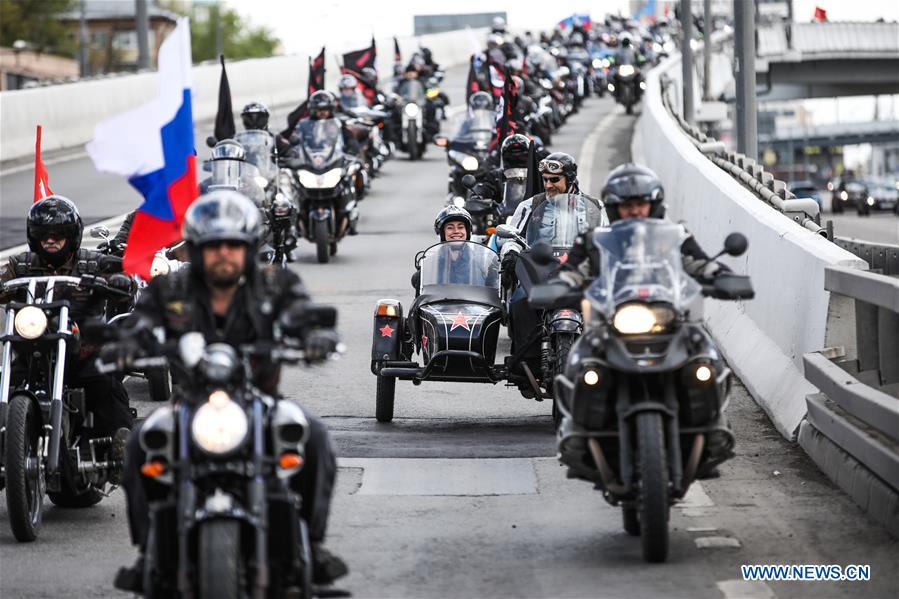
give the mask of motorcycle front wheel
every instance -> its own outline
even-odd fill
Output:
[[[662,416],[657,412],[640,412],[636,419],[640,476],[639,513],[643,558],[650,563],[661,563],[667,559],[668,549],[668,525],[669,513],[668,466]]]
[[[314,238],[316,249],[317,261],[320,263],[328,263],[330,255],[328,223],[322,220],[315,220],[313,226]]]
[[[172,390],[171,376],[168,368],[162,368],[160,369],[151,369],[146,372],[146,378],[148,383],[150,400],[156,402],[162,402],[167,401],[171,398]]]
[[[41,417],[33,401],[28,396],[18,395],[13,397],[9,403],[6,426],[6,450],[5,454],[7,508],[11,529],[16,540],[20,542],[31,542],[36,539],[42,520],[42,508],[44,493],[43,466],[39,448]]]
[[[199,532],[197,573],[200,599],[239,599],[244,597],[244,567],[240,541],[240,522],[233,520],[218,519],[203,521]]]
[[[410,123],[407,128],[407,146],[410,160],[414,161],[419,159],[421,157],[421,153],[418,140],[418,136],[417,125],[414,123]]]

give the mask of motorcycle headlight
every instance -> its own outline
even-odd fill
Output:
[[[611,66],[611,62],[607,59],[602,59],[602,67],[604,68],[608,68]]]
[[[635,68],[631,65],[621,65],[619,68],[619,75],[623,77],[627,77],[633,75],[635,72]]]
[[[47,318],[43,310],[34,306],[26,306],[17,312],[14,319],[14,327],[17,333],[22,337],[29,340],[35,339],[41,336],[47,328]]]
[[[158,255],[153,258],[151,265],[150,274],[151,278],[161,275],[168,275],[171,269],[168,259]]]
[[[246,414],[242,408],[230,398],[226,392],[219,390],[210,394],[208,401],[196,411],[191,424],[191,431],[193,440],[202,450],[214,454],[225,454],[237,448],[246,437],[248,430],[248,420]]]
[[[317,188],[318,184],[318,175],[309,171],[305,170],[298,170],[298,176],[300,183],[303,187],[310,188]]]
[[[594,69],[598,69],[602,68],[602,60],[598,58],[594,58],[592,61],[592,65]]]
[[[322,183],[322,187],[328,188],[331,187],[336,187],[340,183],[341,175],[341,168],[336,168],[327,172],[323,175],[321,179]]]
[[[465,199],[463,197],[459,196],[454,196],[452,202],[454,206],[460,208],[464,208],[466,203]]]
[[[420,111],[420,109],[418,105],[414,103],[407,103],[404,108],[404,112],[408,117],[413,118],[417,117]]]
[[[870,206],[874,206],[875,202],[874,198],[870,196],[867,199],[867,204]]]
[[[662,306],[648,306],[644,304],[626,304],[616,310],[613,320],[613,326],[620,334],[640,334],[662,332],[674,319],[674,312],[669,308]]]
[[[479,165],[477,158],[469,155],[464,158],[461,163],[462,168],[468,171],[475,171],[478,169]]]
[[[268,181],[265,177],[259,176],[255,176],[254,179],[255,183],[261,188],[264,189],[267,187]]]

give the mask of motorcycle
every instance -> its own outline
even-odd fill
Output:
[[[569,468],[569,476],[593,483],[611,505],[622,507],[624,528],[628,534],[641,536],[643,557],[651,563],[667,560],[669,508],[684,497],[693,481],[710,473],[714,467],[733,456],[734,438],[724,416],[731,373],[702,324],[702,296],[730,300],[751,299],[754,294],[748,277],[725,272],[711,282],[699,284],[684,271],[680,248],[686,236],[682,226],[653,219],[621,221],[594,233],[592,240],[599,250],[600,273],[585,292],[553,284],[534,289],[530,298],[532,305],[547,309],[582,306],[586,330],[570,352],[565,372],[555,378],[556,400],[562,419],[558,432],[560,461]],[[719,255],[741,256],[748,244],[741,234],[729,234]]]
[[[64,381],[67,360],[83,348],[78,324],[70,320],[70,301],[57,298],[68,288],[97,293],[107,297],[111,295],[130,296],[128,292],[109,288],[103,278],[90,275],[79,276],[43,276],[21,277],[3,283],[3,291],[19,290],[24,293],[24,301],[11,301],[5,307],[6,316],[0,373],[0,456],[1,463],[0,488],[6,487],[7,510],[13,535],[18,542],[30,542],[37,538],[42,521],[44,493],[54,504],[65,507],[87,507],[98,503],[106,495],[111,473],[119,467],[108,454],[112,446],[112,437],[90,438],[93,425],[93,413],[88,411],[83,389],[67,388]],[[13,381],[12,364],[13,353],[25,376],[19,381]]]
[[[163,498],[150,501],[151,523],[145,554],[143,585],[145,597],[195,596],[201,599],[283,596],[313,597],[311,548],[307,524],[298,512],[300,497],[287,483],[302,470],[309,423],[299,404],[267,395],[251,384],[251,361],[292,365],[305,358],[301,347],[290,339],[234,347],[223,343],[207,344],[200,332],[184,334],[177,342],[160,345],[160,356],[141,357],[134,363],[140,367],[156,366],[167,361],[190,381],[177,403],[159,408],[148,417],[141,430],[140,441],[147,454],[140,472],[165,490]],[[307,307],[304,315],[307,325],[314,320],[316,326],[333,328],[337,313],[332,307]],[[101,369],[110,373],[117,367],[112,364],[100,364]]]
[[[419,292],[409,317],[404,317],[402,304],[396,299],[379,299],[374,312],[371,371],[377,378],[376,401],[376,417],[379,422],[390,422],[393,418],[396,380],[410,380],[418,386],[423,380],[496,383],[505,377],[505,366],[494,364],[500,324],[504,319],[504,310],[498,293],[499,281],[499,256],[483,245],[467,241],[439,243],[418,254],[415,262],[421,273]],[[416,351],[421,353],[423,366],[412,360]]]
[[[515,239],[523,248],[515,267],[515,278],[525,297],[530,297],[535,288],[548,281],[557,274],[562,262],[579,234],[593,229],[603,224],[603,213],[600,205],[586,196],[571,194],[561,194],[540,203],[531,214],[525,238],[520,237],[512,226],[504,225],[497,227],[497,237]],[[571,348],[583,330],[583,317],[578,308],[565,308],[541,311],[538,327],[531,332],[526,343],[521,347],[517,347],[509,362],[513,367],[518,366],[524,375],[512,376],[527,395],[542,401],[544,395],[552,397],[554,376],[562,372]],[[514,290],[503,288],[503,296],[509,302]],[[540,351],[535,361],[531,347],[539,343]],[[553,419],[558,423],[560,415],[554,406]],[[513,320],[509,323],[511,328],[524,325]]]
[[[299,222],[303,236],[316,245],[316,255],[319,263],[327,263],[331,255],[336,255],[338,241],[343,238],[358,219],[358,212],[355,180],[362,168],[361,162],[344,153],[340,122],[336,119],[302,120],[294,137],[295,144],[288,156],[287,165],[295,171],[299,189],[301,209]]]
[[[399,97],[396,104],[396,109],[399,115],[400,148],[409,154],[409,159],[414,161],[420,159],[426,148],[425,141],[424,107],[427,100],[426,91],[422,83],[416,79],[402,79],[397,86],[397,93]]]
[[[156,402],[168,401],[171,397],[172,389],[171,373],[168,368],[163,368],[144,371],[133,370],[127,373],[130,376],[137,376],[146,378],[150,400]],[[183,245],[182,241],[169,248],[162,248],[155,254],[151,264],[150,277],[165,275],[174,272],[187,265],[185,261],[178,260],[176,256]],[[127,311],[116,314],[108,313],[108,321],[110,325],[119,326],[124,324],[131,315],[131,310],[149,283],[141,277],[135,275],[131,277],[136,281],[137,285],[132,304]],[[124,248],[112,248],[112,242],[109,229],[101,225],[90,229],[90,235],[94,238],[103,239],[97,250],[103,253],[124,252]]]
[[[477,192],[477,181],[473,175],[467,174],[462,177],[462,183],[468,191],[463,207],[468,211],[472,219],[472,231],[471,240],[486,244],[496,225],[501,222],[500,206],[495,203],[492,198],[485,198]]]
[[[490,168],[487,160],[489,145],[494,135],[495,125],[495,114],[488,110],[476,110],[466,114],[454,136],[450,138],[439,136],[434,140],[438,146],[446,148],[448,164],[450,168],[447,187],[447,203],[452,203],[463,207],[467,192],[462,180],[465,175],[470,174],[477,178]]]
[[[616,102],[624,106],[627,115],[633,114],[633,106],[640,101],[642,91],[641,86],[646,86],[640,77],[640,69],[634,65],[628,64],[618,64],[614,71],[613,79],[614,83],[609,84],[609,90],[615,94]]]

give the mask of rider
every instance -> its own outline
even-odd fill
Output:
[[[530,140],[524,134],[514,134],[505,138],[501,145],[500,152],[501,166],[490,169],[483,174],[481,179],[475,188],[475,192],[482,197],[491,199],[498,204],[504,204],[504,184],[509,181],[526,183],[530,146]],[[517,208],[517,206],[504,206],[504,209]],[[507,212],[504,216],[510,216]]]
[[[315,92],[309,97],[308,101],[309,117],[300,120],[297,124],[296,129],[299,130],[303,123],[309,121],[316,121],[334,119],[335,111],[337,104],[337,100],[331,92],[324,90],[320,90]],[[357,141],[351,131],[337,118],[343,142],[345,152],[354,155],[358,155],[360,149]]]
[[[608,224],[608,217],[601,202],[580,191],[577,180],[577,164],[571,155],[556,151],[539,162],[538,169],[542,178],[544,190],[519,204],[509,224],[516,228],[520,235],[525,236],[532,212],[540,203],[564,193],[581,195],[587,200],[594,202],[600,206],[602,225]],[[507,289],[515,289],[510,298],[509,317],[512,324],[513,351],[524,346],[534,329],[539,323],[539,314],[528,305],[525,293],[517,284],[514,275],[517,258],[523,248],[519,243],[512,239],[507,239],[501,249],[503,286]]]
[[[61,195],[50,195],[33,204],[28,213],[26,221],[26,234],[30,251],[11,256],[8,263],[0,272],[0,283],[17,278],[33,276],[93,276],[105,279],[110,288],[133,293],[133,280],[121,273],[121,259],[81,248],[83,221],[74,203]],[[86,399],[94,416],[93,433],[98,437],[113,437],[113,459],[121,462],[128,433],[133,423],[127,391],[118,377],[97,372],[93,364],[97,345],[82,337],[80,347],[73,344],[69,346],[76,354],[66,361],[65,383],[68,387],[84,389]],[[104,299],[113,304],[128,304],[131,297],[120,299],[80,288],[66,288],[54,296],[56,300],[65,299],[70,302],[70,319],[83,325],[85,320],[104,316]],[[20,290],[4,293],[0,291],[0,304],[15,299]],[[15,377],[26,376],[13,361],[12,372]],[[117,480],[119,473],[113,472],[112,478]]]
[[[608,215],[611,222],[634,218],[650,218],[665,219],[664,190],[661,182],[656,173],[643,165],[627,163],[614,168],[609,174],[602,189],[602,199],[608,209]],[[597,250],[590,242],[591,230],[578,236],[559,277],[572,287],[582,287],[587,279],[598,275],[599,263]],[[688,235],[681,247],[685,271],[696,279],[705,280],[713,279],[717,274],[730,271],[727,266],[710,260],[692,235]]]
[[[358,80],[351,74],[348,73],[341,75],[338,81],[339,101],[341,110],[350,111],[366,104],[358,90]]]
[[[469,212],[463,208],[451,205],[442,209],[438,214],[434,223],[434,232],[438,235],[440,243],[458,241],[470,241],[473,228],[473,221]],[[420,284],[421,272],[418,268],[411,278],[412,285],[418,296]]]
[[[261,214],[251,200],[233,190],[217,190],[202,196],[193,203],[185,216],[184,233],[192,265],[168,276],[154,278],[136,306],[134,332],[108,348],[105,358],[125,364],[138,352],[138,339],[143,339],[159,327],[168,339],[178,339],[184,332],[201,332],[208,342],[221,342],[236,345],[274,339],[277,316],[293,305],[310,300],[300,278],[292,271],[271,266],[257,266],[255,258],[257,243],[262,232]],[[311,434],[306,445],[305,465],[301,473],[290,479],[290,486],[302,496],[301,513],[309,524],[313,555],[313,576],[316,583],[328,583],[348,572],[343,561],[322,547],[336,471],[335,457],[325,425],[307,412]],[[126,492],[132,542],[140,547],[141,554],[133,568],[119,570],[115,583],[119,589],[141,592],[144,553],[150,525],[148,501],[164,491],[160,484],[141,477],[140,469],[145,459],[138,426],[128,440],[123,486]],[[303,343],[307,361],[322,359],[337,346],[334,332],[313,330],[306,333]],[[280,373],[278,366],[262,363],[253,372],[254,382],[263,391],[278,397],[277,388]]]

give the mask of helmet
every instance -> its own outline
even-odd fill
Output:
[[[362,80],[372,86],[376,85],[378,81],[378,73],[373,67],[367,67],[361,70]]]
[[[488,92],[482,91],[478,91],[471,95],[468,101],[469,107],[472,110],[493,110],[493,101],[492,97]]]
[[[610,221],[618,220],[618,206],[628,200],[639,199],[652,203],[649,216],[653,218],[663,218],[665,212],[664,201],[664,192],[662,184],[656,173],[644,166],[633,163],[627,163],[617,167],[610,172],[604,184],[602,191],[602,199],[605,205],[615,209],[607,211]]]
[[[268,108],[263,104],[259,102],[251,102],[242,109],[241,116],[245,129],[250,130],[267,130],[270,114]]]
[[[429,48],[425,47],[420,47],[420,51],[424,60],[425,60],[426,64],[431,64],[433,59],[432,52]]]
[[[349,88],[355,89],[358,83],[356,78],[351,74],[346,73],[341,76],[338,81],[338,88],[342,90]]]
[[[308,106],[310,113],[322,110],[329,110],[333,116],[334,106],[334,96],[329,92],[324,90],[320,90],[313,93],[308,100]]]
[[[524,134],[515,134],[506,137],[501,146],[501,153],[503,169],[514,168],[524,168],[528,167],[529,140]]]
[[[441,241],[445,241],[443,229],[448,222],[459,221],[465,225],[468,239],[471,238],[473,223],[472,218],[469,212],[463,208],[452,205],[444,208],[439,212],[435,220],[434,227],[435,233],[439,236]]]
[[[631,46],[631,40],[630,36],[626,34],[622,34],[620,38],[620,43],[622,47],[627,48]]]
[[[574,158],[569,154],[562,152],[553,152],[540,161],[538,165],[538,170],[541,174],[545,173],[554,174],[561,174],[566,177],[567,184],[571,189],[577,182],[577,164]]]
[[[46,262],[56,268],[60,267],[80,249],[83,227],[83,222],[77,209],[73,202],[63,196],[51,195],[40,200],[32,205],[28,213],[26,221],[26,234],[29,248]],[[48,252],[41,246],[41,240],[46,238],[51,232],[55,237],[65,239],[65,246],[59,252]]]
[[[504,18],[500,16],[497,16],[492,19],[492,28],[495,30],[504,31],[506,26],[506,22]]]
[[[262,232],[262,223],[260,211],[253,202],[242,193],[232,190],[215,190],[203,195],[191,204],[185,216],[183,231],[183,239],[194,247],[199,247],[208,242],[228,240],[242,242],[250,246],[255,246]]]
[[[213,160],[245,160],[246,152],[242,144],[232,139],[227,139],[218,142],[213,148],[211,154]]]

